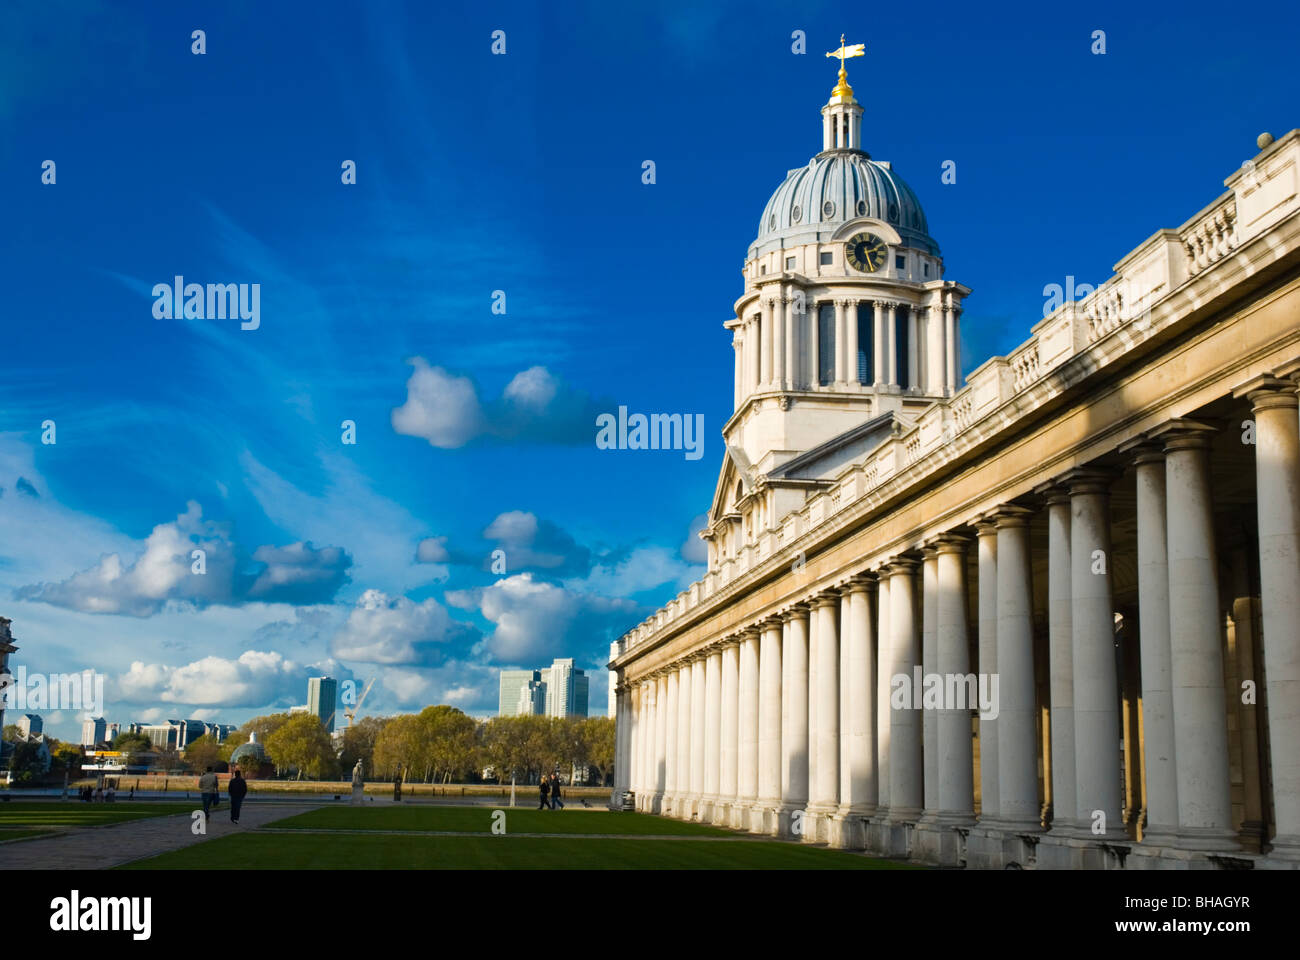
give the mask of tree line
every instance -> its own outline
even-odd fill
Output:
[[[189,743],[179,761],[192,772],[228,764],[232,753],[256,733],[277,776],[327,780],[348,779],[358,759],[366,779],[393,780],[400,775],[404,782],[444,783],[481,781],[485,773],[498,782],[534,783],[544,774],[557,771],[567,780],[572,769],[588,769],[590,782],[601,786],[613,775],[615,723],[608,717],[556,718],[536,716],[496,717],[481,723],[453,706],[435,705],[416,713],[383,718],[367,716],[344,729],[338,747],[316,715],[278,713],[252,718],[220,744],[207,735]],[[146,736],[124,732],[114,742],[114,748],[131,754],[156,752]]]

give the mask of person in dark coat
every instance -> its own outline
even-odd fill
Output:
[[[247,783],[244,779],[240,770],[236,768],[228,785],[228,791],[231,807],[231,822],[238,825],[242,803],[247,792]]]
[[[548,803],[549,785],[547,780],[544,776],[540,779],[539,788],[540,799],[539,808],[543,810],[548,809]]]
[[[551,809],[563,809],[564,805],[561,799],[561,786],[558,776],[551,777]]]

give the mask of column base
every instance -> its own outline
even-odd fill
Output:
[[[973,814],[967,816],[938,814],[928,819],[923,818],[916,826],[912,847],[911,857],[922,862],[951,867],[965,867],[967,860],[967,847],[970,830],[975,826]]]
[[[706,796],[701,798],[695,811],[695,820],[701,823],[707,824],[712,822],[712,813],[713,807],[716,803],[716,797]]]
[[[776,829],[775,836],[782,839],[793,840],[801,840],[803,832],[803,806],[797,806],[784,803],[775,810],[776,822]]]
[[[855,810],[851,807],[841,807],[829,820],[828,845],[836,849],[863,850],[867,849],[867,828],[870,811]]]
[[[831,820],[837,811],[836,807],[825,805],[812,804],[804,810],[802,842],[820,844],[829,842]]]
[[[966,865],[968,869],[1036,869],[1039,865],[1038,849],[1043,836],[1040,824],[1029,825],[1008,823],[990,818],[976,822],[966,833]]]
[[[1241,845],[1234,832],[1218,828],[1202,828],[1178,827],[1174,846],[1182,850],[1224,853],[1234,853],[1241,850]]]
[[[751,807],[749,828],[750,832],[766,836],[779,836],[779,821],[781,805],[779,800],[770,798],[758,802]]]
[[[719,798],[713,804],[711,814],[712,814],[711,823],[716,826],[727,827],[731,826],[731,807],[737,802],[733,799]]]

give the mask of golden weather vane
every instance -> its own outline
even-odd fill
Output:
[[[851,97],[853,93],[847,82],[847,76],[844,64],[846,59],[865,55],[865,43],[846,45],[844,35],[841,35],[841,44],[837,50],[825,53],[827,57],[836,57],[840,59],[840,66],[837,85],[832,92],[832,96],[846,96]]]

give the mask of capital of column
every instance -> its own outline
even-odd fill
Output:
[[[1044,506],[1050,506],[1069,502],[1069,492],[1065,485],[1055,480],[1050,480],[1036,486],[1033,491],[1041,499]]]
[[[1153,463],[1163,463],[1165,459],[1165,450],[1163,445],[1145,433],[1121,445],[1118,449],[1120,453],[1128,455],[1132,464],[1139,465]]]
[[[1219,428],[1213,424],[1203,421],[1180,418],[1164,424],[1149,432],[1151,439],[1162,442],[1166,453],[1178,450],[1197,449],[1207,449]]]
[[[1082,494],[1098,494],[1109,495],[1111,485],[1116,478],[1116,472],[1106,468],[1088,466],[1074,468],[1061,475],[1057,480],[1066,486],[1071,496]]]
[[[886,573],[891,576],[899,574],[912,574],[921,566],[921,558],[915,553],[897,555],[889,560],[883,568]]]
[[[941,535],[936,541],[936,551],[938,555],[949,554],[964,554],[968,545],[972,538],[966,535],[954,532]]]
[[[878,575],[872,572],[864,572],[853,577],[849,580],[845,588],[845,592],[850,595],[861,593],[875,593],[878,588]]]
[[[809,607],[806,602],[800,601],[779,612],[778,616],[780,616],[783,622],[789,622],[796,619],[808,619]]]
[[[1295,409],[1300,402],[1300,398],[1297,394],[1297,384],[1295,380],[1266,374],[1254,378],[1233,391],[1234,398],[1246,398],[1250,400],[1254,412],[1268,409],[1287,408]],[[1300,364],[1297,364],[1297,375],[1300,375]]]
[[[831,606],[838,604],[840,595],[839,590],[834,588],[830,588],[820,592],[811,598],[809,602],[812,607],[820,607]]]
[[[989,512],[986,516],[994,525],[995,529],[1027,526],[1034,511],[1028,508],[1014,504],[1004,504]]]

